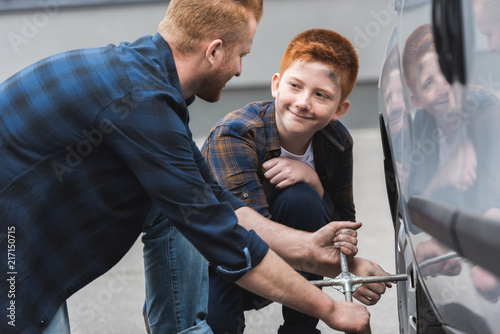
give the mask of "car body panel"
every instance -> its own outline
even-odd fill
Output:
[[[393,28],[379,82],[379,101],[382,137],[387,136],[384,148],[387,187],[396,235],[396,263],[398,273],[408,273],[410,280],[398,283],[398,293],[401,333],[416,333],[428,323],[437,324],[444,333],[495,333],[500,326],[500,261],[496,259],[500,254],[500,105],[498,98],[500,87],[500,55],[492,52],[493,37],[484,33],[489,29],[477,26],[478,0],[398,0],[395,4],[398,15]],[[432,319],[419,313],[419,299],[425,299],[436,318]],[[430,30],[431,47],[423,45],[429,35]],[[498,4],[500,18],[500,1],[487,0]]]

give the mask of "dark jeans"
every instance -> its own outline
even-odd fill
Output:
[[[240,334],[244,332],[245,324],[244,311],[261,308],[270,304],[271,302],[219,277],[214,271],[210,269],[209,278],[210,285],[209,292],[209,301],[207,321],[215,334]],[[330,222],[329,211],[326,204],[316,191],[307,184],[301,183],[289,187],[281,191],[269,201],[272,220],[279,222],[295,229],[313,232]],[[282,310],[284,321],[283,325],[279,328],[278,333],[295,334],[321,333],[316,327],[318,319],[296,311],[287,307],[283,306]],[[300,273],[310,280],[320,280],[321,276],[305,273]]]

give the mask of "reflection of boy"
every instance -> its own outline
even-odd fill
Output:
[[[272,79],[273,102],[254,102],[230,114],[218,122],[212,130],[202,150],[219,183],[261,214],[285,225],[304,231],[315,231],[333,220],[356,220],[352,192],[352,139],[347,129],[337,120],[349,109],[350,102],[345,100],[354,87],[358,70],[357,56],[350,42],[333,31],[314,29],[297,35],[289,45],[283,57],[280,70]],[[256,296],[211,272],[210,283],[209,310],[207,320],[215,333],[241,333],[245,327],[244,310],[257,309],[267,305],[269,301]],[[279,333],[319,333],[316,327],[317,319],[284,307],[284,325],[280,327]],[[355,295],[361,301],[368,305],[375,304],[385,290],[384,283],[360,288]],[[362,275],[385,274],[379,266],[369,261],[356,258],[350,268]],[[340,268],[320,268],[306,264],[296,264],[296,269],[323,274],[332,277],[338,274]],[[304,274],[308,279],[321,279],[318,275]],[[274,240],[266,240],[272,248]]]
[[[492,208],[497,207],[500,200],[499,152],[497,146],[490,143],[497,142],[497,130],[500,125],[499,108],[498,100],[482,87],[465,87],[459,104],[449,84],[441,73],[434,46],[431,25],[422,25],[408,37],[403,55],[403,64],[406,83],[412,92],[411,99],[417,110],[414,117],[415,145],[414,150],[419,155],[413,157],[412,184],[414,193],[420,193],[428,196],[432,195],[457,205],[466,205],[483,213]],[[427,168],[419,168],[419,164]]]
[[[499,219],[500,187],[500,157],[498,131],[500,124],[500,111],[498,99],[482,87],[468,86],[464,88],[460,105],[455,102],[451,87],[442,74],[438,62],[433,40],[431,25],[421,25],[408,37],[403,54],[403,65],[406,83],[412,92],[411,99],[417,109],[414,120],[415,143],[413,149],[419,159],[412,161],[411,182],[413,194],[421,194],[439,199],[458,207],[466,207],[493,219]],[[471,271],[471,276],[478,291],[490,300],[497,301],[500,291],[499,279],[479,266],[474,266]],[[418,245],[417,258],[421,262],[429,258],[445,253],[448,249],[439,245],[433,239]],[[457,275],[460,271],[460,264],[455,260],[447,260],[426,269],[431,274]]]

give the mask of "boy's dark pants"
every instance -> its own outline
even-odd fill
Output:
[[[244,310],[259,309],[270,304],[271,302],[244,289],[235,284],[222,280],[211,268],[209,281],[210,283],[208,312],[207,321],[215,334],[239,334],[244,332],[245,325]],[[327,205],[315,190],[305,183],[298,183],[279,192],[272,198],[268,200],[272,220],[286,225],[295,229],[313,232],[330,222],[330,217]],[[283,325],[279,327],[278,334],[296,334],[321,333],[316,327],[318,319],[296,311],[284,306],[282,310],[284,321]],[[321,280],[322,276],[306,273],[301,274],[309,280]],[[249,324],[249,326],[262,326],[262,320],[257,324]]]

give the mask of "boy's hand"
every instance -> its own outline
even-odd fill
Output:
[[[312,187],[322,196],[324,191],[319,178],[315,170],[309,164],[299,161],[286,158],[273,158],[262,164],[262,169],[266,178],[278,189],[283,189],[300,182],[308,184]]]
[[[461,145],[455,153],[440,169],[433,178],[431,182],[424,193],[424,195],[429,195],[433,192],[445,186],[451,186],[460,191],[466,191],[473,186],[477,178],[477,158],[474,147],[470,139],[467,139],[462,147]]]
[[[354,297],[365,305],[374,305],[381,299],[381,295],[385,293],[387,287],[392,288],[392,282],[381,282],[377,283],[362,284],[353,294]],[[371,261],[361,258],[356,257],[349,265],[349,271],[353,274],[362,277],[391,275],[385,271],[377,264]]]

